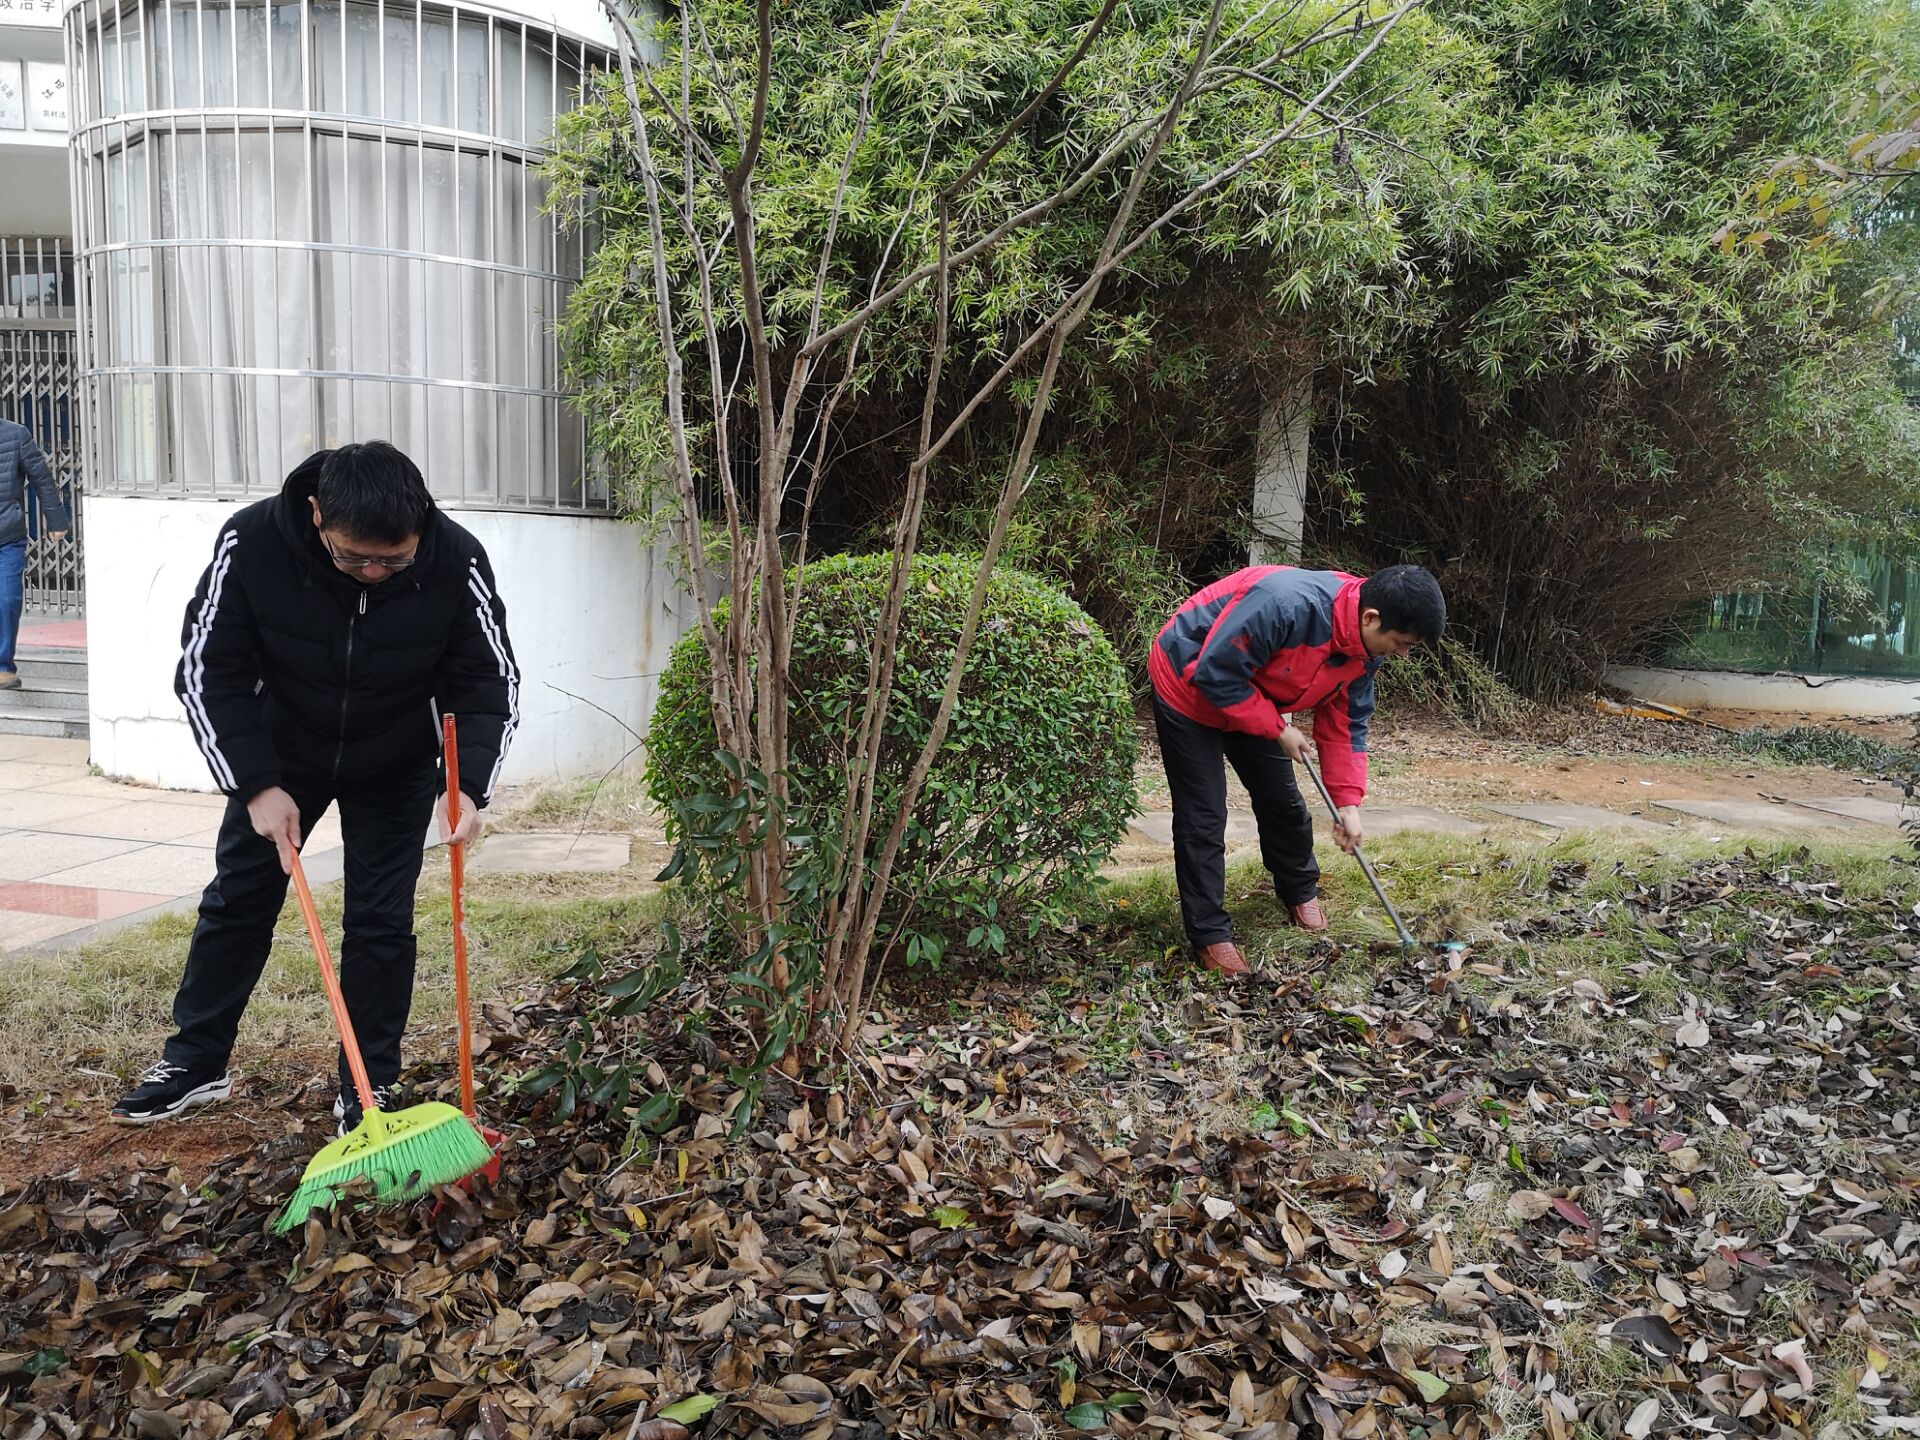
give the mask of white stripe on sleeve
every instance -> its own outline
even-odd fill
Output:
[[[205,702],[204,654],[218,611],[238,538],[237,532],[230,530],[222,536],[211,569],[207,595],[199,610],[183,656],[184,699],[191,727],[216,783],[225,791],[237,789],[235,775],[221,748]]]
[[[508,689],[508,716],[503,728],[498,753],[481,798],[490,801],[519,719],[518,699],[519,675],[493,612],[493,597],[481,573],[476,559],[470,562],[469,587],[476,599],[476,616],[497,662],[499,674],[506,680]]]

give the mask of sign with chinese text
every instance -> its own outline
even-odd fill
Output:
[[[56,62],[31,62],[27,62],[27,110],[29,127],[38,130],[66,132],[68,128],[68,88],[66,66]]]
[[[16,60],[0,59],[0,130],[23,130],[26,125],[25,114],[23,69],[22,62]]]
[[[31,26],[37,28],[58,29],[61,24],[64,0],[0,0],[0,26]]]

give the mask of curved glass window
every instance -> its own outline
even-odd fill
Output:
[[[76,79],[76,224],[85,370],[96,418],[89,484],[96,492],[238,497],[269,492],[304,454],[350,440],[389,439],[416,458],[437,496],[464,506],[576,511],[608,509],[608,491],[588,465],[582,420],[565,405],[553,327],[581,270],[580,240],[545,212],[546,188],[535,168],[557,112],[572,105],[583,75],[604,59],[593,47],[488,10],[362,0],[232,4],[213,0],[84,1],[67,15]]]

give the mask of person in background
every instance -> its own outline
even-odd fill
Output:
[[[15,653],[24,606],[24,578],[27,541],[27,489],[30,484],[39,505],[47,539],[62,541],[71,527],[71,517],[45,456],[27,427],[0,418],[0,690],[21,689]]]
[[[1438,581],[1422,567],[1397,564],[1365,579],[1340,572],[1265,565],[1243,569],[1188,597],[1160,631],[1149,660],[1158,737],[1171,794],[1176,877],[1185,932],[1201,965],[1230,977],[1249,974],[1225,909],[1226,763],[1231,763],[1250,794],[1264,862],[1293,924],[1316,933],[1328,926],[1319,894],[1311,816],[1292,769],[1307,760],[1309,741],[1290,721],[1291,712],[1313,711],[1313,743],[1339,816],[1333,838],[1349,853],[1364,840],[1361,807],[1367,787],[1367,744],[1375,672],[1385,661],[1441,639],[1446,609]]]

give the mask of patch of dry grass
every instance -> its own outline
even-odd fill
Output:
[[[118,932],[77,951],[12,955],[0,967],[0,1081],[27,1095],[49,1094],[83,1104],[115,1098],[127,1079],[156,1057],[171,1028],[170,1008],[195,922],[190,914],[165,916]],[[615,874],[539,877],[474,875],[465,896],[475,997],[509,996],[565,968],[586,947],[617,953],[649,943],[660,919],[680,902],[650,883],[658,858],[637,843],[633,863]],[[242,1024],[233,1063],[240,1070],[276,1053],[331,1046],[333,1032],[299,909],[289,902],[279,920],[266,966]],[[445,851],[430,851],[416,895],[417,973],[410,1054],[445,1041],[434,1032],[452,1023],[450,903]],[[315,892],[324,927],[338,951],[342,888],[337,882]]]
[[[659,815],[647,794],[643,775],[634,769],[616,773],[554,783],[518,799],[508,813],[489,817],[489,829],[503,831],[579,830],[596,834],[659,828]]]

